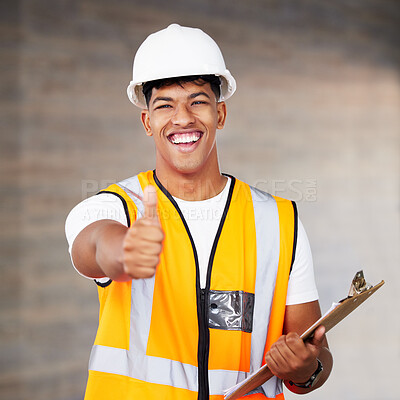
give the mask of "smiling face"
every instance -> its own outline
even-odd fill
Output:
[[[156,163],[157,175],[171,178],[184,175],[194,177],[219,175],[218,161],[216,147],[216,130],[223,128],[226,117],[226,107],[224,102],[217,102],[209,83],[199,84],[191,82],[181,84],[175,84],[153,89],[148,108],[142,111],[141,119],[147,134],[154,137],[156,148]]]

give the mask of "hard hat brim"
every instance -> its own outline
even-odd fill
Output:
[[[214,74],[220,77],[221,81],[221,87],[220,85],[221,92],[220,99],[219,97],[218,102],[224,101],[228,99],[233,95],[236,90],[236,82],[230,71],[226,69],[223,74]],[[137,82],[131,81],[127,88],[127,94],[130,101],[139,108],[146,109],[147,107],[146,101],[143,92],[143,86],[145,82]],[[162,76],[158,79],[164,79]],[[172,77],[168,76],[167,79]],[[189,74],[192,75],[197,75],[195,74]]]

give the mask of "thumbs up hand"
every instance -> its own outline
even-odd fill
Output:
[[[134,279],[139,279],[150,278],[155,274],[162,248],[162,242],[164,238],[164,234],[161,228],[157,213],[157,197],[156,190],[153,186],[149,185],[144,190],[143,200],[145,212],[143,217],[137,220],[127,232],[123,242],[123,267],[125,273]]]

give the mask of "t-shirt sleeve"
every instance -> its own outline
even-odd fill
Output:
[[[99,193],[99,194],[84,200],[73,208],[66,219],[65,232],[69,247],[69,251],[72,264],[74,265],[71,252],[74,241],[80,232],[90,224],[100,220],[108,219],[116,221],[128,227],[128,222],[126,213],[124,207],[120,198],[110,193]]]
[[[293,265],[289,280],[286,305],[300,304],[313,301],[318,299],[318,293],[315,282],[313,263],[312,255],[307,235],[303,225],[299,218],[298,223],[297,243],[294,262]]]

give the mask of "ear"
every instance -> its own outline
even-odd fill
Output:
[[[223,129],[223,128],[225,124],[227,114],[226,103],[224,102],[221,102],[217,103],[217,114],[218,118],[217,125],[217,129]]]
[[[148,109],[143,109],[141,112],[141,120],[145,130],[147,136],[151,136],[153,135],[150,124],[150,120],[149,113]]]

